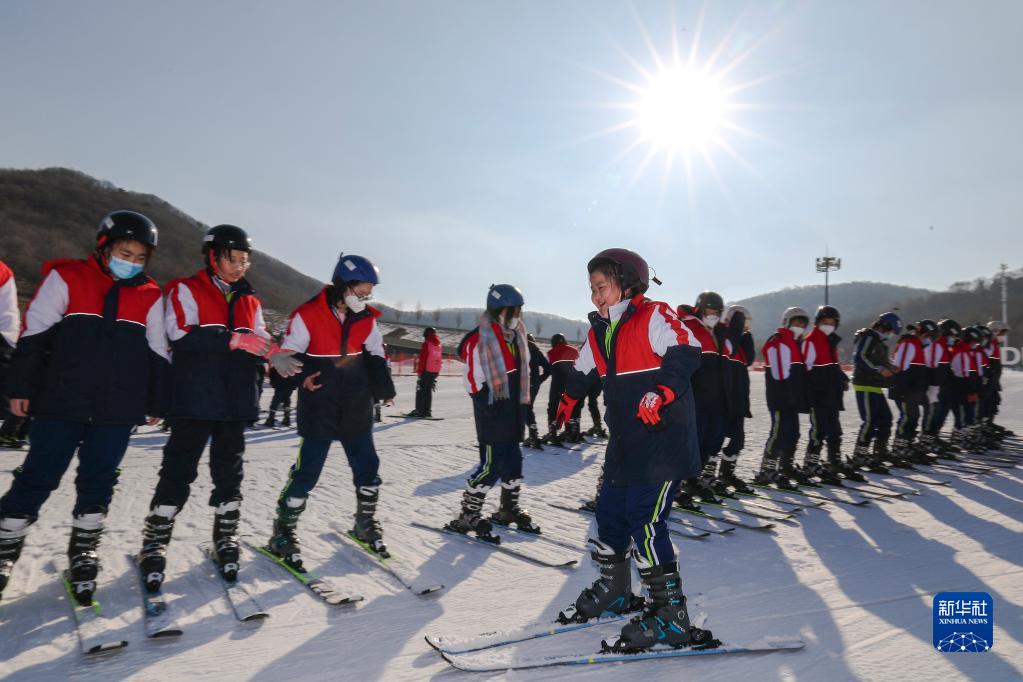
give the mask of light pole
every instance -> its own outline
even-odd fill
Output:
[[[1008,266],[1004,263],[1000,265],[1001,279],[1001,311],[1003,324],[1008,325],[1008,313],[1007,308],[1008,300],[1007,277],[1007,272]],[[1006,344],[1008,341],[1006,338]]]
[[[816,271],[825,273],[825,305],[829,305],[829,272],[840,270],[841,264],[841,259],[833,256],[826,255],[826,256],[816,258]]]

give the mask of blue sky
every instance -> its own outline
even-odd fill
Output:
[[[834,281],[869,279],[936,288],[993,273],[1002,260],[1019,267],[1023,141],[1023,47],[1017,37],[1023,9],[1019,2],[794,3],[538,2],[31,2],[15,0],[0,4],[0,165],[14,167],[70,166],[133,190],[156,193],[205,222],[242,224],[260,247],[314,277],[328,277],[339,250],[370,256],[383,270],[378,299],[406,306],[480,305],[491,281],[515,282],[532,308],[581,318],[589,309],[585,263],[594,252],[609,246],[627,246],[645,255],[666,285],[653,293],[677,304],[710,287],[731,300],[783,287],[818,282],[812,262],[828,246],[845,264]],[[663,149],[640,171],[648,147],[635,127],[596,135],[630,118],[637,93],[661,60],[671,60],[673,36],[683,57],[703,66],[716,53],[713,72],[734,92],[727,118],[743,131],[720,131],[737,159],[712,142],[708,162],[697,154],[688,176],[678,159],[666,175]]]

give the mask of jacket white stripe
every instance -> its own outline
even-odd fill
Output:
[[[25,318],[25,326],[22,336],[32,336],[46,331],[62,320],[69,304],[69,295],[67,285],[56,270],[51,270],[42,283],[26,311]]]
[[[12,276],[0,286],[0,334],[10,347],[15,347],[20,330],[20,314],[17,301],[16,279]]]

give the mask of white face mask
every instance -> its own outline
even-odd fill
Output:
[[[881,336],[884,341],[889,341],[894,335],[894,333],[889,331],[890,332],[883,332]]]
[[[826,335],[830,335],[834,333],[836,329],[834,325],[819,325],[818,327],[822,333]]]
[[[502,313],[500,317],[500,324],[506,329],[511,330],[515,328],[518,320],[518,316],[510,316],[506,313]]]
[[[796,339],[800,338],[803,334],[806,328],[803,327],[793,326],[788,328],[793,334]]]
[[[720,320],[720,316],[714,315],[708,315],[703,318],[704,325],[710,328],[714,327]]]
[[[363,311],[367,305],[366,300],[352,293],[348,293],[344,298],[344,303],[352,313],[359,313]]]

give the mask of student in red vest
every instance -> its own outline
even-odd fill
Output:
[[[809,325],[809,315],[803,308],[790,307],[782,314],[781,325],[763,346],[762,351],[765,362],[766,393],[767,405],[771,415],[771,431],[766,445],[760,470],[754,479],[757,484],[792,488],[807,479],[792,465],[799,438],[799,413],[807,411],[805,389],[805,369],[799,341]]]
[[[996,447],[1007,437],[1013,434],[993,421],[1000,410],[1002,386],[1001,382],[1002,370],[1001,347],[1005,344],[1010,330],[1008,325],[998,320],[988,322],[985,328],[989,331],[986,337],[984,349],[988,357],[988,380],[984,387],[982,398],[980,426],[985,441],[992,447]]]
[[[751,329],[752,318],[749,311],[743,306],[731,305],[726,309],[721,325],[724,331],[721,347],[723,380],[727,409],[723,435],[729,440],[722,448],[714,490],[719,494],[726,494],[730,488],[737,492],[750,493],[754,490],[736,475],[736,465],[738,457],[745,445],[745,420],[752,417],[750,409],[750,387],[749,368],[757,356]]]
[[[467,481],[458,517],[446,524],[446,528],[465,534],[472,532],[481,539],[497,543],[500,539],[492,534],[492,522],[507,526],[514,524],[522,531],[540,534],[540,528],[533,522],[529,513],[519,505],[523,477],[521,442],[524,432],[526,411],[530,398],[529,356],[527,330],[522,319],[523,295],[517,288],[509,284],[494,284],[488,290],[486,308],[477,327],[466,335],[459,345],[459,354],[465,363],[464,386],[472,398],[480,462]],[[500,481],[501,499],[498,511],[488,519],[481,514],[486,495]]]
[[[29,526],[36,521],[40,508],[59,484],[77,451],[79,462],[75,481],[76,495],[68,554],[73,595],[81,605],[90,605],[100,567],[97,551],[121,461],[133,427],[144,421],[154,425],[163,413],[162,395],[168,355],[161,288],[143,271],[157,244],[157,228],[146,216],[130,211],[116,211],[103,218],[96,236],[96,252],[88,259],[51,261],[43,266],[43,280],[26,310],[25,323],[7,379],[11,413],[21,417],[32,415],[30,449],[8,492],[0,500],[0,588],[2,592],[21,549]]]
[[[302,383],[298,393],[297,433],[302,437],[298,458],[291,468],[288,480],[280,494],[272,534],[266,547],[296,570],[304,571],[296,526],[318,481],[333,441],[340,441],[351,468],[356,497],[355,523],[348,535],[381,557],[389,557],[380,525],[375,515],[381,482],[378,472],[379,462],[372,435],[375,400],[391,405],[396,392],[388,368],[383,339],[376,322],[381,312],[367,304],[379,279],[379,269],[366,257],[342,254],[335,268],[331,283],[292,313],[280,353],[270,360],[281,376],[291,376],[301,371]]]
[[[442,367],[442,345],[434,327],[427,327],[424,331],[424,339],[415,365],[419,376],[417,383],[415,401],[416,399],[415,409],[405,416],[416,418],[432,418],[432,394],[436,386],[436,381]]]
[[[675,551],[667,529],[667,520],[679,481],[695,476],[701,469],[691,378],[700,363],[700,347],[668,304],[644,297],[651,279],[647,262],[637,253],[616,247],[600,252],[588,262],[591,299],[597,310],[588,314],[591,327],[558,410],[558,421],[567,420],[593,380],[602,382],[607,406],[607,425],[610,433],[596,513],[598,537],[591,555],[600,567],[600,577],[581,593],[573,605],[559,614],[560,622],[584,622],[609,612],[623,613],[638,607],[632,589],[632,558],[650,595],[642,614],[625,624],[619,636],[604,641],[605,650],[638,651],[659,644],[677,647],[702,644],[714,646],[710,632],[691,626]]]
[[[804,337],[801,346],[805,370],[807,402],[810,414],[810,428],[803,469],[805,474],[816,477],[828,484],[840,484],[842,476],[852,480],[865,481],[864,476],[843,462],[841,454],[841,442],[843,434],[840,422],[840,412],[844,410],[844,393],[848,390],[849,380],[842,369],[838,354],[838,346],[841,340],[837,333],[841,320],[840,311],[833,306],[823,305],[817,309],[813,327]],[[821,452],[827,446],[827,463],[821,464]]]
[[[569,370],[579,356],[579,351],[568,343],[563,333],[554,333],[551,338],[551,347],[546,355],[550,368],[551,380],[548,405],[548,416],[549,432],[543,441],[557,446],[564,442],[577,443],[582,441],[579,422],[583,405],[578,404],[566,425],[564,434],[559,435],[556,415],[566,384]]]
[[[20,311],[18,305],[16,284],[13,272],[4,262],[0,260],[0,391],[3,390],[7,369],[16,344],[20,328]],[[23,444],[17,435],[24,418],[10,415],[6,395],[0,394],[0,417],[3,421],[0,431],[0,447],[20,448]]]
[[[261,304],[245,277],[250,265],[251,240],[243,229],[232,225],[218,225],[206,231],[202,244],[203,268],[191,276],[168,283],[165,318],[172,354],[170,420],[172,432],[165,445],[159,477],[144,524],[142,548],[137,558],[147,589],[157,592],[165,577],[167,546],[171,539],[175,517],[185,505],[198,472],[199,461],[209,441],[209,467],[214,488],[207,503],[214,508],[213,555],[225,580],[236,580],[239,557],[238,527],[240,512],[245,426],[258,416],[257,364],[275,350],[265,326]]]
[[[907,325],[905,333],[900,336],[893,355],[893,364],[898,368],[889,397],[896,401],[899,413],[890,459],[896,466],[909,466],[915,456],[913,448],[922,412],[927,401],[927,393],[929,374],[925,353],[925,340],[929,344],[930,340],[923,337],[920,323]]]

